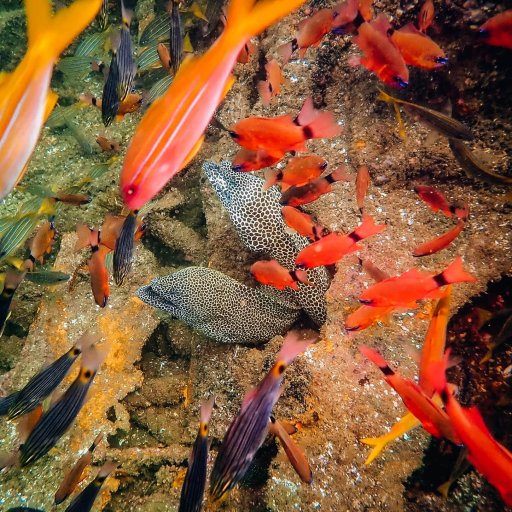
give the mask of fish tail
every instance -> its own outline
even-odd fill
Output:
[[[442,273],[435,277],[438,282],[442,283],[441,286],[452,283],[461,282],[474,282],[478,280],[472,275],[464,270],[463,265],[462,259],[459,255]]]
[[[342,131],[341,127],[336,122],[332,113],[328,112],[322,112],[314,108],[312,98],[308,97],[305,101],[303,106],[296,120],[299,125],[303,127],[304,135],[306,139],[331,137],[339,135]]]
[[[97,475],[96,480],[103,481],[118,467],[118,464],[112,461],[106,461],[100,469]]]
[[[255,4],[255,0],[231,0],[227,12],[227,21],[225,30],[222,37],[230,47],[237,47],[241,49],[247,40],[263,31],[268,27],[293,11],[305,2],[302,0],[266,0],[260,1]]]
[[[264,172],[264,174],[265,182],[262,187],[262,190],[266,190],[277,183],[279,181],[280,177],[280,171],[277,169],[269,169]]]
[[[312,285],[308,278],[307,273],[305,270],[297,269],[299,270],[292,271],[291,274],[294,279],[295,280],[304,284],[308,285]]]
[[[69,45],[89,24],[99,11],[103,0],[76,0],[69,6],[61,9],[52,17],[52,2],[48,0],[25,0],[28,31],[29,49],[36,48],[42,51],[52,59],[56,59]]]
[[[346,168],[343,164],[341,166],[331,172],[329,176],[330,176],[330,180],[333,182],[346,181],[350,181],[350,177],[347,173]]]
[[[91,231],[89,227],[85,224],[82,223],[77,225],[76,230],[77,235],[77,239],[74,250],[77,252],[81,250],[90,245]]]
[[[200,413],[200,420],[201,424],[208,424],[212,413],[215,402],[215,398],[213,395],[209,400],[204,402],[201,404]]]
[[[395,374],[394,372],[389,366],[385,359],[376,351],[370,348],[365,345],[360,345],[359,350],[363,355],[369,359],[378,366],[381,371],[387,376]]]
[[[89,449],[89,453],[90,451],[92,453],[100,443],[102,441],[103,437],[103,433],[101,433],[97,435]]]
[[[84,350],[82,354],[82,358],[81,369],[85,370],[89,370],[94,373],[97,371],[107,355],[107,351],[103,349],[99,349],[96,345],[93,345]]]
[[[379,233],[386,229],[386,224],[377,225],[374,221],[373,217],[369,215],[364,215],[362,224],[357,228],[354,232],[359,239],[363,239]]]
[[[131,9],[127,9],[124,4],[124,0],[121,0],[121,8],[122,22],[125,27],[129,28],[130,26],[133,15],[133,11]]]
[[[293,331],[289,331],[285,338],[284,342],[280,351],[277,357],[277,361],[281,361],[288,365],[313,342],[317,340],[315,338],[305,339],[301,339],[300,331],[296,330],[291,330]]]
[[[92,335],[86,332],[79,338],[75,344],[76,348],[78,348],[82,353],[87,350],[93,345],[99,341],[98,337],[94,335]]]
[[[368,438],[360,439],[360,442],[368,445],[373,447],[365,462],[365,465],[369,465],[379,455],[386,445],[387,441],[386,436],[375,438]]]

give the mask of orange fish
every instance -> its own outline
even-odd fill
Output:
[[[307,237],[313,241],[317,241],[328,234],[328,230],[320,225],[316,224],[315,223],[310,215],[306,214],[295,208],[290,206],[284,206],[282,209],[283,218],[287,226],[301,235]]]
[[[344,180],[348,180],[345,168],[341,166],[325,177],[318,178],[304,185],[293,185],[284,192],[280,201],[281,205],[295,206],[293,207],[299,206],[313,202],[321,196],[331,191],[333,183]]]
[[[138,125],[126,154],[120,178],[121,194],[125,204],[131,210],[138,210],[158,193],[172,177],[189,163],[200,149],[204,138],[204,132],[217,107],[229,90],[234,80],[231,75],[239,53],[250,38],[298,7],[305,0],[269,0],[255,4],[253,0],[236,0],[229,3],[226,28],[213,45],[202,55],[183,62],[171,85],[164,94],[151,105]]]
[[[107,139],[106,137],[102,136],[97,136],[96,141],[102,150],[102,151],[106,152],[117,153],[120,151],[120,147],[119,143],[113,140]]]
[[[373,21],[363,23],[359,28],[357,36],[352,39],[356,43],[365,55],[359,59],[360,64],[376,74],[379,79],[388,85],[395,88],[403,88],[408,86],[409,78],[409,73],[406,64],[402,55],[387,35],[390,25],[386,17],[382,13]]]
[[[58,97],[49,89],[54,65],[60,55],[70,44],[92,21],[101,7],[102,0],[75,0],[70,6],[60,9],[53,17],[52,12],[52,2],[48,0],[25,0],[25,6],[27,21],[28,43],[25,55],[14,71],[10,73],[5,72],[0,74],[0,199],[4,198],[22,178],[35,147],[43,125],[56,103]]]
[[[171,72],[171,57],[170,55],[168,46],[163,43],[159,43],[157,46],[157,51],[160,62],[161,63],[163,68],[169,73]]]
[[[427,396],[432,397],[435,390],[435,383],[431,381],[432,372],[432,368],[438,368],[438,365],[443,364],[445,355],[445,349],[447,328],[449,317],[449,310],[452,285],[446,287],[443,295],[436,304],[422,348],[419,370],[419,385],[423,390]]]
[[[304,284],[311,285],[304,270],[298,270],[290,271],[282,266],[275,260],[271,260],[269,261],[258,261],[253,264],[250,269],[251,274],[259,283],[272,286],[279,290],[283,290],[288,287],[296,291],[299,291],[298,283],[300,282]]]
[[[359,262],[362,268],[374,281],[379,282],[389,278],[390,277],[388,273],[382,270],[369,260],[359,258]]]
[[[305,268],[311,268],[334,264],[347,254],[362,249],[358,242],[373,235],[380,233],[385,229],[385,225],[376,225],[371,216],[365,216],[361,225],[357,227],[354,231],[346,235],[338,233],[332,233],[311,244],[307,247],[299,252],[296,258],[295,262],[298,267]]]
[[[440,394],[445,405],[445,409],[457,436],[468,451],[467,458],[474,466],[493,486],[497,488],[503,500],[507,506],[512,506],[512,453],[496,440],[489,431],[480,413],[476,407],[466,408],[461,407],[450,391],[443,372],[439,382],[443,386],[437,389]]]
[[[367,166],[363,165],[358,168],[355,182],[356,188],[356,199],[357,205],[362,215],[363,212],[364,200],[369,187],[370,181],[370,176],[369,171]]]
[[[431,70],[436,69],[448,63],[448,60],[443,50],[428,36],[421,32],[411,23],[391,33],[391,40],[401,53],[406,64],[424,69]]]
[[[274,59],[271,59],[265,66],[267,77],[266,81],[258,81],[257,88],[263,105],[267,107],[270,105],[270,101],[281,93],[281,84],[285,82],[285,80],[283,76],[278,62]]]
[[[53,198],[56,201],[76,206],[79,206],[87,204],[91,202],[91,197],[84,194],[69,194],[62,192],[57,192]]]
[[[469,211],[469,207],[466,205],[462,208],[456,205],[450,204],[442,192],[431,186],[418,185],[414,187],[414,190],[423,201],[435,212],[441,210],[446,216],[451,217],[453,215],[462,220],[468,219]]]
[[[311,484],[313,480],[313,476],[311,468],[302,449],[295,443],[281,422],[272,416],[270,416],[269,433],[278,438],[291,464],[303,482],[306,483]]]
[[[417,247],[413,252],[413,256],[418,257],[434,254],[448,247],[462,231],[467,223],[460,219],[457,225],[442,235],[426,242]]]
[[[247,149],[254,150],[265,149],[269,155],[281,156],[285,151],[307,151],[305,142],[311,139],[333,137],[339,135],[343,129],[335,122],[333,114],[329,112],[322,112],[315,109],[311,98],[307,98],[300,112],[295,120],[289,114],[276,117],[252,117],[244,119],[235,124],[228,134],[241,146]]]
[[[289,42],[279,47],[277,51],[282,58],[285,65],[288,62],[295,51],[299,50],[299,57],[303,58],[306,52],[309,47],[318,47],[325,35],[331,31],[336,14],[334,9],[325,8],[318,11],[311,16],[302,20],[299,24],[299,30],[296,38]]]
[[[101,227],[100,236],[100,243],[111,250],[115,249],[116,242],[120,235],[124,223],[127,217],[126,215],[115,215],[110,213],[105,216],[104,221]],[[137,227],[134,236],[134,240],[139,240],[142,236],[145,230],[145,226],[143,221],[143,217],[137,215],[136,225]]]
[[[77,240],[75,244],[74,251],[77,252],[89,246],[91,247],[99,244],[99,231],[90,229],[86,224],[81,223],[76,226]]]
[[[284,155],[284,152],[281,156],[270,155],[264,150],[262,149],[254,151],[243,148],[238,151],[233,160],[232,165],[233,171],[246,172],[258,170],[271,166],[280,161]]]
[[[40,226],[32,240],[29,243],[30,254],[24,265],[27,270],[33,271],[35,262],[37,261],[42,264],[44,263],[44,256],[51,253],[51,249],[56,233],[56,231],[52,220],[46,221]]]
[[[480,27],[479,32],[482,40],[489,45],[505,47],[506,48],[512,49],[512,9],[510,9],[498,14],[491,18]]]
[[[358,8],[359,12],[364,20],[364,21],[368,22],[373,18],[373,14],[371,6],[372,6],[373,0],[359,0],[358,3]]]
[[[105,257],[108,252],[110,252],[110,249],[100,244],[91,247],[92,255],[87,263],[90,274],[91,282],[91,286],[96,304],[102,308],[106,306],[110,293],[108,271],[105,262]]]
[[[297,185],[304,185],[313,180],[319,177],[328,165],[324,159],[316,155],[310,155],[308,156],[294,157],[290,159],[284,169],[276,169],[265,171],[265,183],[263,187],[264,190],[279,182],[283,191],[292,186]]]
[[[116,119],[117,121],[121,121],[127,113],[132,113],[137,112],[141,108],[143,100],[142,95],[133,93],[129,93],[125,98],[120,104],[117,112]],[[102,100],[93,96],[89,93],[80,95],[79,101],[83,103],[93,106],[101,110],[102,106]]]
[[[256,51],[256,47],[249,39],[240,51],[237,58],[237,62],[243,64],[247,64],[249,61],[251,57]]]
[[[434,19],[435,13],[434,5],[433,0],[425,0],[420,10],[418,17],[418,27],[421,32],[425,33],[427,29],[431,26]]]
[[[336,34],[346,34],[355,30],[355,24],[357,20],[359,5],[366,0],[361,0],[359,3],[358,0],[347,0],[334,7],[334,19],[332,25],[331,31]]]
[[[427,273],[412,269],[400,276],[392,277],[374,285],[363,293],[360,298],[360,302],[368,305],[381,307],[388,306],[406,306],[412,302],[425,298],[431,298],[437,294],[440,287],[453,283],[462,282],[473,282],[477,280],[463,269],[462,259],[458,256],[443,272],[436,275],[431,273]]]
[[[424,392],[415,382],[403,378],[394,372],[380,354],[374,350],[363,345],[359,347],[360,352],[378,366],[384,375],[386,381],[399,395],[407,408],[422,424],[426,431],[435,437],[440,438],[444,438],[456,443],[458,438],[445,411],[440,407],[429,397]]]

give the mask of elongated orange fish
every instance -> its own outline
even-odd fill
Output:
[[[53,108],[57,99],[56,95],[48,89],[54,65],[59,55],[94,18],[101,7],[102,0],[75,0],[72,5],[61,9],[56,15],[52,17],[52,2],[48,0],[25,0],[28,32],[28,49],[21,62],[12,73],[3,73],[0,77],[0,199],[6,196],[22,178],[35,147],[43,124]]]
[[[280,155],[270,155],[264,150],[260,150],[254,151],[243,148],[241,148],[235,156],[232,162],[232,169],[235,171],[246,172],[263,169],[264,168],[269,167],[280,161],[284,154]]]
[[[506,48],[512,48],[512,8],[496,15],[488,20],[480,27],[479,32],[482,40],[489,45],[505,47]]]
[[[443,193],[434,187],[423,185],[414,186],[414,191],[417,193],[421,200],[425,202],[434,212],[441,211],[448,217],[452,217],[453,215],[462,220],[465,220],[468,216],[469,212],[469,208],[466,204],[463,208],[457,205],[450,204]]]
[[[416,383],[400,376],[395,372],[378,352],[364,345],[359,347],[360,352],[378,366],[384,375],[386,381],[399,395],[407,408],[422,424],[426,431],[435,437],[440,438],[442,437],[456,443],[458,438],[445,411],[430,398],[423,391]]]
[[[282,191],[292,186],[297,185],[297,186],[304,185],[313,180],[320,177],[323,171],[327,168],[328,164],[323,158],[316,155],[308,155],[291,158],[284,169],[273,169],[265,172],[265,183],[263,187],[264,191],[276,183],[280,183]]]
[[[486,426],[480,413],[476,407],[463,408],[453,396],[444,378],[440,381],[445,384],[439,391],[444,402],[446,411],[458,438],[468,450],[467,458],[474,466],[493,486],[497,488],[503,500],[507,506],[512,506],[512,453],[494,438]]]
[[[433,0],[425,0],[420,10],[418,17],[418,28],[421,32],[425,32],[431,25],[434,19],[435,14],[435,10]]]
[[[173,82],[165,94],[152,104],[138,126],[127,151],[120,179],[120,189],[125,205],[131,210],[137,210],[158,193],[169,180],[192,160],[202,145],[205,130],[216,109],[233,83],[231,74],[239,53],[249,39],[302,4],[304,0],[266,0],[255,4],[254,0],[235,0],[228,6],[226,29],[209,50],[200,57],[183,62]]]
[[[333,137],[340,134],[342,130],[340,126],[336,124],[333,114],[329,112],[322,112],[315,109],[311,98],[307,98],[300,112],[295,120],[289,114],[276,117],[252,117],[241,120],[234,125],[228,134],[241,146],[251,150],[265,149],[268,154],[278,156],[287,151],[307,151],[305,142],[311,139]]]
[[[271,59],[265,66],[267,76],[265,81],[258,81],[257,87],[261,100],[264,106],[268,107],[272,99],[281,93],[281,86],[285,81],[284,77],[283,77],[279,63],[275,59]]]
[[[368,305],[380,307],[387,306],[406,306],[412,302],[425,298],[432,298],[440,287],[453,283],[462,282],[473,282],[477,279],[464,270],[461,257],[457,257],[444,271],[436,275],[431,273],[419,272],[415,268],[399,276],[390,278],[374,285],[363,293],[360,298],[360,302]]]
[[[390,39],[387,34],[389,23],[382,13],[378,18],[370,23],[366,22],[359,26],[358,35],[352,39],[362,51],[364,55],[360,60],[360,64],[370,71],[374,72],[381,81],[394,88],[403,88],[408,86],[409,80],[409,73],[406,64],[402,55]]]
[[[289,228],[295,231],[299,234],[307,237],[313,241],[317,241],[329,233],[324,227],[315,223],[310,215],[306,214],[295,208],[290,206],[283,206],[282,211],[283,219]]]
[[[371,216],[365,216],[361,225],[357,227],[354,231],[346,235],[338,233],[332,233],[311,244],[307,247],[299,252],[295,261],[296,265],[302,268],[310,268],[334,264],[347,254],[362,249],[358,242],[368,237],[381,232],[385,229],[386,225],[376,225]]]
[[[358,167],[355,184],[356,186],[356,199],[357,205],[361,213],[363,213],[364,202],[366,194],[368,190],[370,182],[370,176],[369,171],[367,166],[363,165]]]
[[[417,247],[412,254],[416,257],[420,257],[436,253],[446,248],[455,240],[465,227],[466,222],[460,219],[457,225],[442,235],[426,242]]]
[[[403,57],[406,64],[428,70],[438,69],[449,62],[443,50],[428,36],[421,32],[411,23],[410,23],[399,29],[393,32],[391,36],[391,40],[399,50]]]
[[[251,266],[250,271],[253,276],[259,283],[272,286],[280,290],[284,290],[287,286],[295,291],[299,291],[298,282],[305,284],[311,284],[308,279],[305,271],[301,270],[290,271],[281,265],[275,260],[269,261],[260,261],[256,262]]]
[[[29,244],[30,252],[29,256],[24,265],[29,271],[33,271],[35,262],[37,261],[42,264],[46,255],[51,253],[51,247],[55,237],[56,233],[55,227],[52,220],[50,221],[45,221],[38,229],[34,237]]]
[[[280,202],[282,205],[295,206],[299,206],[310,203],[314,201],[324,194],[329,193],[332,189],[332,184],[333,184],[339,181],[347,181],[348,179],[345,168],[341,166],[328,175],[313,180],[303,185],[295,185],[288,188],[286,190],[282,195]]]

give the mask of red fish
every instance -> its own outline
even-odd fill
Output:
[[[304,185],[313,180],[320,177],[322,173],[328,166],[327,162],[322,158],[316,155],[303,156],[291,158],[284,169],[273,169],[265,172],[265,183],[263,187],[264,190],[279,182],[283,191],[291,186],[298,185]]]
[[[361,213],[363,213],[364,201],[370,182],[370,176],[369,171],[367,166],[363,165],[358,168],[355,182],[356,188],[356,199],[357,205]]]
[[[184,62],[165,94],[153,102],[138,125],[127,151],[120,177],[120,188],[124,203],[131,210],[138,210],[158,193],[170,179],[190,162],[201,148],[205,131],[216,109],[231,87],[234,80],[231,74],[239,54],[249,39],[298,7],[305,0],[274,0],[255,3],[251,0],[238,0],[229,2],[226,27],[214,44],[202,55]]]
[[[359,0],[358,2],[358,6],[359,12],[364,20],[368,23],[373,17],[373,13],[371,8],[373,1],[374,0]]]
[[[276,156],[275,155],[271,156],[266,151],[262,149],[254,151],[243,148],[238,151],[233,160],[232,167],[234,171],[246,172],[258,170],[271,166],[280,161],[284,155],[284,154]]]
[[[332,184],[340,181],[349,179],[343,166],[341,166],[330,174],[324,177],[316,179],[304,185],[295,185],[289,188],[284,192],[280,201],[281,204],[295,207],[310,203],[314,201],[324,194],[329,193],[332,189]]]
[[[247,64],[249,61],[251,57],[256,51],[256,46],[249,40],[248,40],[240,51],[237,58],[237,62],[243,64]]]
[[[428,36],[421,32],[411,23],[393,32],[391,36],[391,40],[401,53],[406,64],[424,69],[431,70],[436,69],[448,63],[448,60],[443,50]]]
[[[342,34],[348,32],[347,28],[353,29],[352,22],[356,19],[358,12],[358,8],[361,9],[361,4],[368,3],[368,0],[347,0],[334,7],[334,18],[331,31],[337,34]],[[369,0],[370,4],[372,0]]]
[[[325,8],[318,11],[311,16],[302,20],[299,24],[299,30],[296,38],[290,42],[283,45],[278,48],[278,52],[282,58],[284,64],[288,63],[294,51],[298,50],[300,59],[304,57],[306,52],[309,47],[315,47],[319,46],[324,36],[331,31],[335,15],[335,11],[329,8]]]
[[[102,151],[110,153],[119,153],[120,149],[120,147],[119,143],[113,140],[107,138],[103,136],[98,136],[96,139],[97,144],[99,145]]]
[[[414,190],[423,201],[435,212],[441,210],[446,216],[451,217],[454,215],[459,219],[464,220],[468,217],[469,209],[467,205],[462,208],[456,205],[450,204],[442,192],[431,186],[419,185],[414,187]]]
[[[259,81],[257,85],[258,91],[262,102],[264,106],[268,107],[271,100],[281,93],[281,86],[285,81],[278,62],[274,59],[271,59],[265,66],[267,77],[265,81]]]
[[[306,214],[295,208],[290,206],[284,206],[282,209],[283,218],[287,226],[301,235],[307,237],[313,241],[317,241],[329,233],[324,227],[315,223],[310,215]]]
[[[106,306],[110,293],[108,271],[105,262],[105,256],[111,250],[103,245],[96,245],[91,248],[92,252],[92,256],[87,263],[90,274],[91,282],[91,286],[96,304],[102,308]]]
[[[456,226],[451,229],[447,232],[442,235],[422,244],[415,249],[412,254],[416,257],[419,257],[436,253],[444,249],[449,246],[462,231],[467,223],[460,219]]]
[[[370,71],[374,72],[381,81],[394,88],[403,88],[408,86],[409,74],[406,64],[402,55],[387,35],[387,29],[385,25],[389,26],[387,19],[381,14],[376,20],[370,23],[366,22],[359,27],[358,34],[353,40],[363,52],[364,56],[360,59],[360,63]]]
[[[308,97],[295,121],[290,114],[276,117],[252,117],[244,119],[235,124],[228,134],[241,146],[247,149],[254,150],[264,149],[269,155],[280,156],[287,151],[306,151],[305,142],[310,139],[333,137],[339,135],[342,130],[340,126],[336,124],[333,114],[329,112],[322,112],[314,109],[312,99]]]
[[[250,271],[253,276],[259,283],[272,286],[279,290],[283,290],[288,287],[296,291],[299,291],[298,283],[300,282],[304,284],[310,285],[306,272],[302,270],[298,270],[290,271],[282,266],[275,260],[268,261],[257,261],[251,266]]]
[[[299,252],[295,261],[296,265],[303,268],[311,268],[333,264],[340,260],[346,254],[362,249],[358,242],[366,238],[381,232],[385,229],[386,225],[376,225],[371,216],[365,216],[361,225],[348,235],[344,235],[339,233],[332,233],[311,244],[307,247]]]
[[[130,92],[120,104],[117,112],[116,119],[117,121],[121,121],[127,113],[132,113],[137,112],[141,108],[143,100],[142,95],[131,93]],[[80,102],[93,106],[101,110],[102,106],[102,100],[93,96],[89,93],[80,95]]]
[[[418,27],[421,32],[425,33],[427,29],[431,26],[434,19],[435,13],[434,5],[433,0],[425,0],[420,10],[418,17]]]
[[[480,413],[476,407],[466,408],[461,407],[450,391],[443,372],[439,382],[443,386],[438,389],[445,405],[445,409],[449,417],[457,436],[468,451],[467,458],[474,466],[493,486],[497,488],[503,500],[507,506],[512,506],[512,453],[496,440],[489,431]]]
[[[510,9],[498,14],[491,18],[480,27],[479,32],[481,37],[484,42],[490,45],[503,47],[512,49],[512,9]]]
[[[462,282],[473,282],[477,280],[463,269],[462,259],[458,257],[441,273],[436,275],[431,273],[420,272],[416,269],[412,269],[402,275],[390,278],[376,284],[367,290],[361,295],[360,300],[363,304],[380,307],[389,306],[406,306],[412,302],[425,298],[432,298],[440,287],[453,283]]]
[[[24,266],[27,270],[32,271],[34,268],[34,264],[37,260],[41,265],[44,261],[44,256],[51,253],[51,249],[56,233],[55,227],[52,221],[45,221],[38,229],[34,237],[29,243],[30,254],[27,260],[25,261]]]
[[[403,378],[394,372],[380,354],[374,350],[363,345],[359,347],[360,352],[378,366],[384,375],[386,381],[399,395],[407,408],[422,424],[426,431],[435,437],[440,438],[442,437],[456,443],[458,439],[448,416],[430,397],[429,398],[415,382]]]

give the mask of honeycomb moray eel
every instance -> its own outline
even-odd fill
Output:
[[[203,164],[203,170],[221,202],[226,209],[244,245],[250,250],[261,253],[277,261],[290,270],[295,269],[294,261],[298,252],[309,244],[309,240],[297,234],[289,234],[282,218],[279,189],[275,186],[266,191],[262,190],[263,180],[253,174],[232,171],[231,161],[223,161],[219,165],[208,161]],[[307,271],[308,278],[315,286],[299,284],[299,291],[286,291],[286,296],[298,304],[319,327],[326,320],[326,304],[325,295],[329,285],[329,276],[324,266]]]
[[[265,343],[276,335],[285,333],[298,318],[300,311],[299,307],[280,298],[278,294],[267,295],[262,288],[250,288],[218,271],[203,267],[188,267],[163,277],[156,278],[148,285],[139,289],[137,293],[138,297],[148,304],[171,314],[209,337],[224,343],[238,343],[252,345]]]

